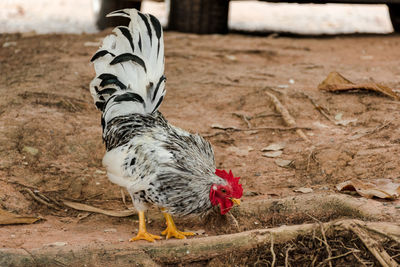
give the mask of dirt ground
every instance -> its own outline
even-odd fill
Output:
[[[214,147],[218,168],[232,169],[235,175],[240,176],[244,189],[244,203],[256,200],[304,196],[293,191],[301,187],[312,188],[318,195],[334,193],[336,184],[354,178],[365,180],[388,178],[399,183],[400,163],[400,102],[376,93],[356,92],[335,94],[318,90],[317,86],[332,71],[337,71],[354,82],[379,82],[395,89],[400,87],[400,35],[390,35],[311,37],[250,36],[230,34],[225,36],[216,35],[202,36],[165,32],[167,94],[160,110],[170,122],[180,127],[206,136]],[[0,207],[16,214],[38,216],[44,218],[35,224],[2,226],[0,230],[1,247],[31,249],[61,245],[104,244],[131,245],[128,241],[137,231],[138,223],[136,217],[118,218],[66,208],[55,209],[39,203],[32,198],[27,189],[59,201],[66,199],[108,209],[127,209],[122,201],[120,188],[108,181],[101,161],[105,150],[101,138],[100,114],[93,105],[88,86],[95,74],[89,60],[98,47],[92,42],[99,42],[108,32],[92,35],[54,35],[0,34],[0,93]],[[199,231],[203,236],[237,232],[257,228],[313,221],[305,216],[300,220],[288,215],[287,219],[271,220],[250,217],[238,218],[239,228],[230,227],[229,222],[219,220],[212,223],[176,221],[181,228]],[[314,148],[291,130],[270,130],[262,127],[285,127],[282,118],[265,92],[274,93],[294,117],[299,127],[303,127]],[[400,220],[400,201],[368,200],[371,208],[382,210],[381,220],[394,221]],[[293,161],[288,167],[280,167],[275,162],[276,158],[263,157],[261,149],[272,143],[284,143],[285,147],[280,158]],[[311,98],[328,110],[333,121],[337,117],[354,121],[345,126],[337,125],[323,116],[311,102]],[[160,215],[148,223],[149,232],[158,233],[165,225]],[[238,131],[215,129],[215,125],[242,129]],[[320,219],[337,219],[340,215]],[[353,196],[361,202],[366,200]]]

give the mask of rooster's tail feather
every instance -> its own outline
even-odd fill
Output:
[[[165,94],[164,57],[163,30],[159,22],[154,16],[148,14],[144,14],[134,9],[125,9],[112,12],[106,16],[121,16],[130,18],[130,23],[128,27],[121,26],[114,29],[112,34],[108,35],[103,41],[102,45],[92,58],[96,74],[90,85],[90,90],[97,108],[103,112],[103,120],[106,123],[115,117],[133,113],[148,114],[155,112],[161,103]]]

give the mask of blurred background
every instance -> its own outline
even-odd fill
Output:
[[[381,34],[393,32],[393,28],[390,17],[388,7],[384,4],[371,5],[361,4],[307,4],[271,3],[255,1],[230,1],[229,6],[227,25],[230,31],[269,32],[279,32],[299,34],[321,34],[376,33]],[[99,31],[98,27],[101,14],[100,5],[104,4],[104,0],[0,0],[0,33],[25,32],[48,33],[93,33]],[[165,2],[144,1],[141,5],[142,11],[151,13],[158,17],[165,27],[168,23],[169,5],[171,1]],[[180,12],[191,18],[194,14],[188,14],[187,10],[180,10],[173,8],[174,12]],[[130,2],[137,5],[138,3]]]

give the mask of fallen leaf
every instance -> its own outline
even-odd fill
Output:
[[[73,202],[65,200],[64,199],[63,204],[71,208],[78,210],[92,212],[104,214],[109,216],[118,217],[127,217],[136,214],[136,211],[128,210],[106,210],[95,207],[89,205],[76,202]]]
[[[283,167],[288,167],[292,162],[292,160],[276,159],[275,162],[278,166]]]
[[[400,183],[395,183],[388,179],[379,179],[369,182],[365,182],[358,179],[351,179],[353,180],[346,181],[339,184],[335,187],[340,191],[355,191],[362,196],[367,198],[371,198],[376,197],[386,199],[397,199],[400,195]]]
[[[308,193],[312,193],[313,191],[313,189],[311,188],[300,187],[302,188],[295,189],[294,192],[305,193],[305,194]]]
[[[263,151],[274,151],[281,150],[285,148],[285,144],[281,143],[274,143],[272,144],[271,144],[261,150],[261,151],[265,152]]]
[[[337,72],[330,72],[327,77],[322,83],[318,85],[318,89],[323,90],[334,92],[340,91],[357,90],[365,90],[379,92],[396,100],[400,100],[400,96],[396,93],[390,88],[384,85],[376,83],[365,83],[355,84],[347,79]]]
[[[252,147],[242,148],[234,147],[232,146],[227,148],[227,151],[231,152],[237,155],[238,156],[244,157],[242,156],[248,156],[249,152],[253,150]]]
[[[31,224],[39,220],[41,219],[37,217],[20,216],[1,209],[0,210],[0,225],[17,224]]]
[[[263,154],[262,155],[262,156],[271,158],[278,157],[282,155],[282,151],[280,150],[276,151],[273,151],[267,152]]]

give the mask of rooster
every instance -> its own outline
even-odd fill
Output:
[[[161,233],[168,238],[174,237],[180,239],[186,238],[194,233],[178,231],[171,216],[205,215],[219,205],[220,214],[226,214],[235,204],[239,205],[243,190],[238,177],[234,177],[231,171],[218,170],[215,166],[214,154],[210,143],[197,134],[192,134],[168,123],[158,109],[165,95],[164,54],[163,31],[159,22],[152,14],[145,14],[133,9],[125,9],[112,12],[106,16],[120,16],[130,18],[129,27],[118,26],[103,41],[102,45],[92,58],[96,74],[90,85],[90,90],[97,108],[102,112],[101,121],[106,151],[103,161],[109,180],[114,183],[126,188],[130,195],[139,217],[139,229],[137,235],[129,241],[134,241],[142,239],[153,242],[161,237],[146,232],[145,213],[149,205],[155,205],[161,210],[166,220],[167,229]]]

